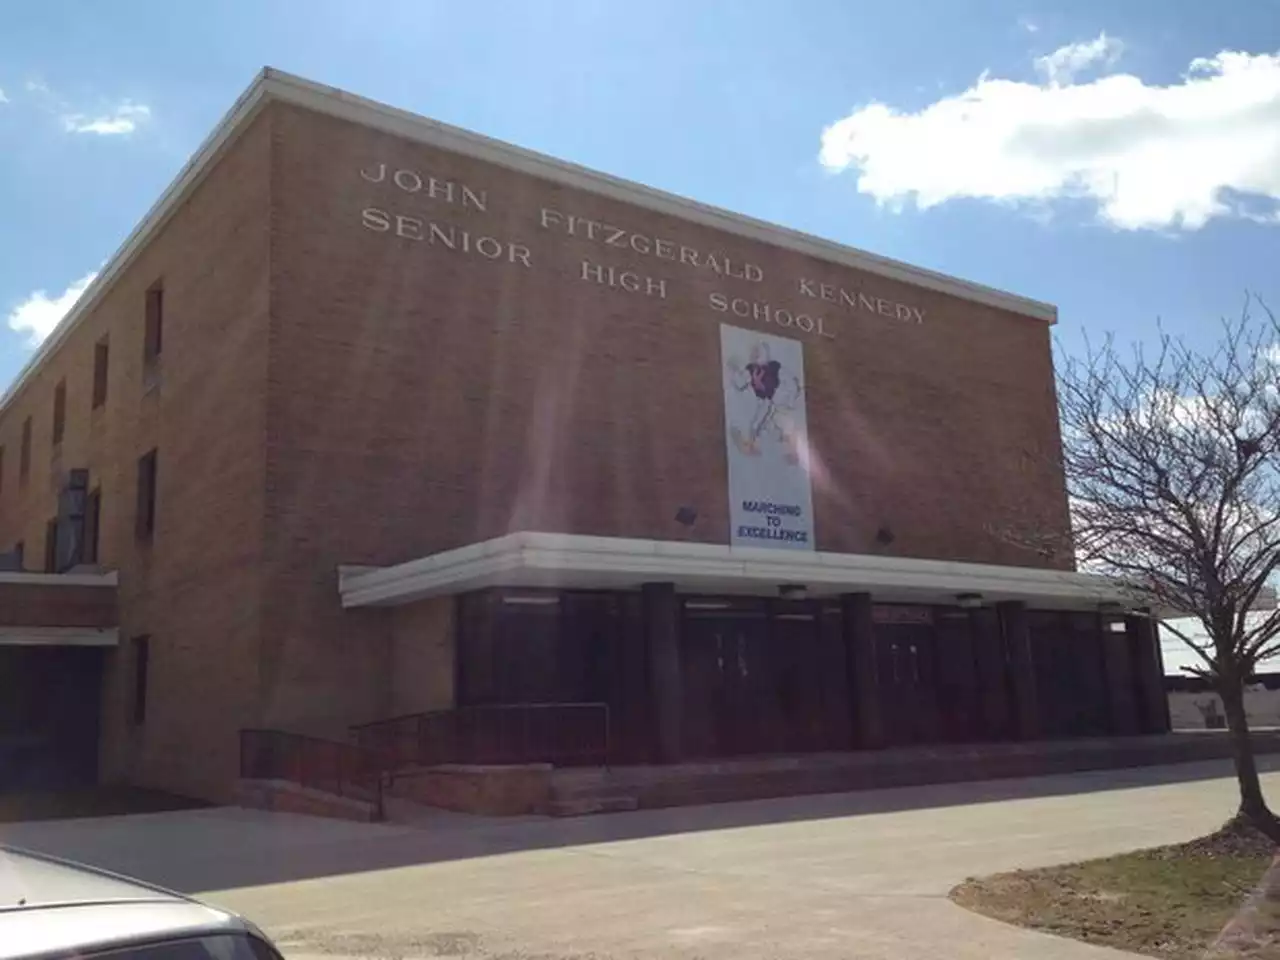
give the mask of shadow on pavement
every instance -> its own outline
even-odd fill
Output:
[[[78,860],[185,892],[207,892],[527,851],[810,820],[1098,792],[1231,777],[1228,761],[1208,761],[1168,766],[1087,772],[1023,779],[961,783],[727,803],[562,819],[525,818],[509,820],[440,813],[415,826],[362,824],[227,808],[94,819],[0,824],[0,842]],[[1258,756],[1261,772],[1280,771],[1280,756]]]

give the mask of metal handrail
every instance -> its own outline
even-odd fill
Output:
[[[560,765],[608,765],[611,745],[611,720],[609,706],[602,702],[561,702],[475,705],[453,709],[407,714],[354,726],[350,730],[357,743],[389,752],[395,766],[471,763],[511,764],[545,762]]]
[[[240,777],[251,780],[283,780],[344,797],[373,801],[377,819],[382,819],[384,803],[383,792],[392,771],[392,757],[385,751],[370,745],[343,742],[284,731],[258,728],[245,728],[240,731]]]

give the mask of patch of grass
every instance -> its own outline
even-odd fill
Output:
[[[1087,942],[1173,960],[1200,958],[1231,922],[1244,931],[1233,939],[1239,954],[1258,960],[1280,958],[1280,912],[1275,901],[1264,897],[1244,909],[1277,854],[1271,841],[1251,829],[1230,825],[1214,835],[1188,843],[1051,868],[1015,872],[968,880],[951,891],[951,898],[960,905],[996,919]]]
[[[7,822],[108,816],[199,808],[209,806],[205,802],[150,789],[123,785],[100,786],[55,791],[0,794],[0,822]]]

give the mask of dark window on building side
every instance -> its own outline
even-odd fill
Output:
[[[52,443],[56,445],[62,442],[65,432],[66,404],[66,382],[62,379],[55,388],[53,411],[52,436]]]
[[[57,573],[57,542],[58,522],[56,517],[47,521],[45,537],[44,572],[49,573]]]
[[[99,539],[101,508],[101,490],[99,486],[91,492],[86,501],[84,523],[84,539],[82,561],[86,563],[97,563],[99,555]]]
[[[92,396],[92,407],[96,409],[104,405],[107,398],[109,350],[109,342],[106,337],[95,344]]]
[[[15,545],[13,551],[16,556],[20,569],[25,569],[25,546],[24,541],[19,540]]]
[[[131,720],[134,725],[141,725],[145,723],[146,717],[148,675],[149,669],[149,635],[142,635],[133,638],[132,643],[133,665],[133,683],[131,709]]]
[[[4,480],[5,452],[5,447],[0,444],[0,492],[3,492]]]
[[[29,478],[30,471],[32,422],[29,416],[23,422],[21,438],[19,472],[20,485],[25,485]]]
[[[159,358],[162,350],[163,334],[164,292],[163,285],[158,282],[146,292],[145,311],[144,365],[154,364]]]
[[[154,534],[156,511],[157,465],[157,452],[154,448],[138,460],[137,486],[136,534],[141,539],[150,540]]]

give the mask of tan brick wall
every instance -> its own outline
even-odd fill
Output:
[[[725,543],[728,533],[718,325],[727,318],[706,305],[714,290],[798,309],[825,307],[834,339],[806,339],[809,426],[819,465],[813,488],[819,549],[1027,564],[1043,562],[991,534],[987,526],[1024,507],[1065,524],[1062,477],[1045,462],[1058,443],[1048,327],[1038,321],[868,275],[412,143],[290,106],[274,110],[272,331],[269,369],[265,608],[266,716],[272,725],[323,735],[386,714],[389,620],[377,611],[341,611],[335,571],[338,563],[393,563],[521,529],[651,538],[687,536],[672,520],[677,506],[690,502],[702,516],[690,539]],[[542,205],[765,266],[766,281],[749,284],[541,230]],[[531,267],[507,255],[500,263],[363,228],[361,215],[369,206],[527,245]],[[488,213],[365,181],[358,172],[381,162],[487,191]],[[909,324],[804,300],[794,290],[799,276],[922,307],[926,323]],[[667,299],[649,298],[579,280],[582,258],[667,278]],[[897,537],[887,550],[873,540],[882,523]]]
[[[673,539],[684,535],[671,519],[677,506],[691,502],[702,514],[692,539],[724,543],[728,537],[718,324],[753,325],[710,309],[712,291],[825,314],[834,340],[776,330],[805,340],[809,428],[817,459],[813,504],[820,550],[876,553],[875,532],[884,523],[896,536],[887,554],[1029,564],[1040,562],[990,533],[989,525],[1012,516],[1024,501],[1056,522],[1066,521],[1062,479],[1043,459],[1058,446],[1048,327],[1041,322],[855,271],[289,107],[280,108],[276,174],[276,249],[271,536],[307,545],[319,564],[399,561],[518,529]],[[764,282],[751,283],[544,230],[538,219],[544,205],[765,267]],[[529,247],[531,268],[363,228],[366,207],[451,225]],[[358,174],[382,164],[487,191],[487,213],[367,181]],[[925,323],[903,323],[802,297],[795,290],[801,277],[923,308]],[[667,279],[665,301],[579,280],[583,258]]]
[[[43,556],[44,523],[56,512],[56,492],[65,469],[88,467],[91,487],[102,487],[100,564],[120,571],[119,601],[122,648],[107,655],[102,722],[102,768],[105,779],[125,779],[216,799],[227,799],[237,770],[236,728],[256,719],[261,537],[264,492],[265,380],[268,299],[270,127],[260,117],[120,277],[112,289],[0,416],[0,441],[6,448],[0,515],[0,546],[24,538],[29,567]],[[160,385],[146,392],[142,377],[145,290],[163,278],[165,309]],[[136,462],[152,446],[158,449],[157,528],[150,546],[135,540]],[[128,637],[151,634],[148,713],[145,725],[133,729],[127,721],[132,669]],[[91,410],[94,345],[104,335],[110,342],[108,397],[104,408]],[[66,434],[58,450],[51,446],[53,394],[63,377],[67,385]],[[31,479],[24,489],[18,483],[20,431],[25,416],[33,416]]]
[[[549,765],[531,764],[514,766],[483,766],[445,765],[413,772],[394,780],[390,790],[391,795],[442,809],[492,816],[510,816],[547,813],[551,797],[551,769]]]
[[[0,626],[25,626],[112,627],[117,625],[118,617],[116,591],[114,587],[77,585],[0,583]]]
[[[692,540],[727,541],[718,328],[728,318],[707,306],[713,291],[825,314],[834,339],[805,337],[809,427],[817,458],[814,501],[819,549],[1036,564],[987,529],[1030,497],[1032,511],[1066,522],[1061,478],[1042,456],[1058,445],[1048,330],[1042,323],[788,252],[303,111],[274,104],[254,122],[93,311],[0,416],[5,475],[0,498],[0,549],[20,539],[37,562],[62,471],[85,466],[103,493],[101,563],[118,570],[121,635],[151,634],[151,693],[145,727],[126,724],[131,668],[127,647],[108,656],[103,711],[104,773],[221,800],[233,794],[237,729],[250,723],[341,736],[348,724],[385,716],[390,705],[445,697],[440,645],[413,648],[413,633],[440,635],[443,614],[339,609],[336,570],[338,563],[391,563],[519,529],[658,538],[687,536],[671,520],[677,506],[692,503],[702,514]],[[541,229],[543,205],[764,266],[765,280],[752,284]],[[523,244],[531,263],[490,260],[363,228],[360,211],[373,207]],[[488,213],[361,180],[359,169],[382,162],[488,192]],[[795,290],[800,276],[924,309],[924,324],[906,323],[804,299]],[[167,299],[161,385],[148,393],[142,384],[143,292],[162,277]],[[136,458],[153,446],[159,449],[158,527],[150,547],[134,541]],[[580,280],[583,258],[667,280],[665,300]],[[106,334],[112,345],[107,407],[89,412],[94,342]],[[54,388],[67,379],[67,428],[59,450],[49,442]],[[34,417],[31,480],[18,487],[19,435],[25,416]],[[873,540],[882,523],[897,536],[888,549]]]
[[[455,653],[454,615],[455,604],[453,597],[441,597],[395,608],[391,612],[390,700],[388,716],[447,709],[454,707]]]
[[[234,801],[238,806],[279,812],[369,822],[376,820],[374,803],[340,796],[285,781],[249,781],[238,781],[234,793]]]

